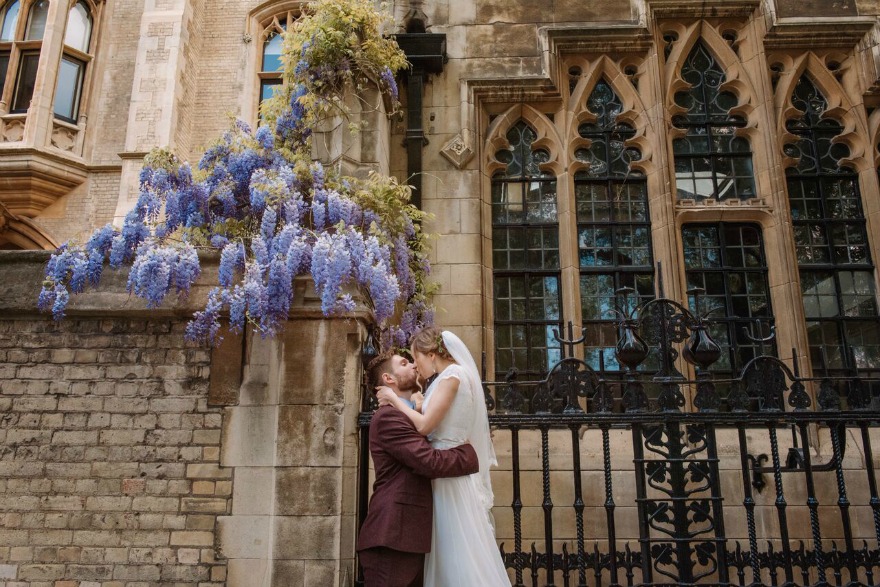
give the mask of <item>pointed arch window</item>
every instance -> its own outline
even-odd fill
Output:
[[[698,43],[691,52],[681,70],[682,77],[690,86],[690,90],[676,93],[674,102],[686,111],[673,118],[673,125],[685,131],[685,136],[672,140],[678,199],[706,200],[747,199],[756,197],[750,145],[747,139],[737,134],[747,123],[742,117],[731,113],[738,101],[734,95],[721,89],[726,77],[716,60],[702,43]]]
[[[284,34],[289,24],[294,22],[298,16],[298,12],[288,11],[283,14],[274,16],[263,25],[261,40],[258,71],[259,89],[258,105],[262,106],[265,101],[273,97],[278,90],[282,88],[283,84],[282,73],[283,69],[282,56]]]
[[[541,377],[560,357],[559,345],[554,339],[553,330],[560,327],[562,312],[556,182],[555,176],[540,169],[540,164],[549,161],[549,152],[532,147],[538,135],[526,122],[520,120],[506,135],[511,148],[499,151],[495,157],[508,166],[492,178],[492,212],[493,238],[495,361],[496,378],[501,380],[510,368],[516,367],[522,379]]]
[[[653,263],[646,179],[643,174],[631,168],[631,162],[640,158],[640,151],[626,146],[625,142],[635,135],[635,129],[617,119],[624,108],[619,98],[605,80],[599,80],[586,102],[587,109],[596,116],[596,121],[580,124],[578,134],[589,142],[589,147],[577,151],[574,156],[588,165],[575,175],[575,201],[577,218],[580,298],[587,343],[585,360],[595,369],[618,370],[614,350],[617,338],[614,313],[616,289],[630,287],[636,292],[628,298],[633,307],[654,297]]]
[[[785,146],[786,155],[798,160],[797,166],[787,170],[787,182],[804,310],[806,317],[812,367],[817,375],[848,375],[873,369],[876,376],[880,362],[880,322],[874,282],[874,266],[871,258],[857,172],[842,161],[850,154],[845,144],[833,142],[844,131],[839,122],[825,116],[828,101],[806,74],[798,81],[792,96],[792,103],[803,115],[787,123],[787,130],[798,137],[797,142]]]

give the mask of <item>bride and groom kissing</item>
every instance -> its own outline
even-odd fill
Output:
[[[377,387],[379,404],[370,424],[369,443],[375,469],[375,482],[367,516],[361,528],[357,548],[367,587],[509,587],[510,583],[496,543],[490,512],[493,502],[489,468],[496,463],[482,387],[475,362],[463,342],[455,334],[429,326],[416,334],[411,341],[412,362],[398,354],[383,353],[367,366],[371,384]],[[420,406],[411,403],[412,394],[419,390],[418,379],[434,377]]]

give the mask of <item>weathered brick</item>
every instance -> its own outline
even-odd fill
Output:
[[[197,513],[226,513],[227,507],[227,500],[220,498],[181,498],[181,511]]]
[[[209,546],[214,544],[214,536],[213,532],[197,531],[180,531],[176,532],[172,532],[170,544],[173,546]]]
[[[19,566],[18,574],[18,578],[27,581],[51,581],[62,578],[64,574],[65,565],[61,564],[23,564]]]
[[[215,464],[203,463],[194,463],[186,465],[186,477],[193,479],[227,479],[232,477],[232,468],[222,468]]]
[[[92,445],[97,444],[98,436],[98,431],[76,431],[58,430],[53,433],[52,442],[57,445]]]
[[[57,380],[64,379],[64,367],[54,365],[42,364],[44,365],[20,366],[16,372],[16,378],[21,379]]]
[[[116,398],[112,397],[104,400],[104,410],[109,412],[124,413],[144,413],[148,411],[149,405],[147,400],[128,398]]]
[[[176,414],[180,414],[194,410],[196,405],[196,400],[189,398],[167,398],[163,399],[154,399],[150,400],[150,411],[157,413],[170,412]]]
[[[150,497],[134,497],[132,507],[134,511],[173,512],[179,511],[180,499],[174,498]]]
[[[101,444],[107,444],[130,445],[143,442],[146,432],[145,430],[102,430],[100,433],[100,440]]]
[[[208,445],[215,444],[220,444],[220,437],[221,435],[220,430],[195,430],[193,433],[193,443],[196,444]]]
[[[96,412],[102,409],[104,400],[102,398],[84,397],[64,397],[59,400],[58,409],[65,412],[75,412],[79,411],[86,412]]]

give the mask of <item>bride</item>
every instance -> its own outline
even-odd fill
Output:
[[[425,378],[439,374],[426,391],[421,412],[414,410],[389,389],[380,389],[377,396],[382,404],[390,404],[406,414],[420,433],[426,435],[434,448],[451,448],[469,441],[478,455],[480,472],[469,476],[433,480],[434,520],[432,535],[432,551],[426,555],[424,581],[425,587],[508,587],[510,583],[495,540],[490,511],[493,501],[489,470],[491,465],[497,464],[490,436],[486,406],[476,365],[465,345],[455,334],[432,327],[419,331],[411,340],[411,351],[420,376]]]

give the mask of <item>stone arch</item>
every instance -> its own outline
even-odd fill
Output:
[[[769,56],[771,67],[782,68],[778,79],[774,100],[776,110],[778,114],[777,123],[778,148],[783,154],[782,164],[784,168],[796,166],[797,160],[784,155],[784,146],[797,140],[795,136],[787,131],[787,123],[803,114],[793,104],[791,99],[796,85],[802,76],[806,75],[827,100],[828,107],[823,115],[836,120],[842,127],[841,134],[834,139],[834,143],[841,143],[847,146],[850,152],[849,157],[841,159],[841,164],[852,166],[858,173],[876,165],[870,154],[871,150],[866,148],[866,141],[870,135],[855,112],[856,105],[849,97],[837,78],[828,69],[824,60],[811,51],[795,57],[787,56]]]
[[[46,231],[30,219],[9,213],[4,209],[0,215],[0,250],[7,249],[38,250],[53,250],[59,247],[58,242]]]
[[[540,169],[556,176],[560,175],[566,167],[562,161],[562,141],[557,129],[547,116],[530,105],[520,104],[510,108],[493,120],[488,129],[486,143],[486,172],[489,177],[506,168],[506,164],[496,159],[496,153],[501,150],[509,149],[510,145],[506,137],[507,132],[518,122],[522,120],[536,132],[537,138],[533,143],[533,147],[546,150],[550,154],[548,162],[540,165]]]
[[[633,168],[647,175],[654,169],[652,145],[646,137],[647,130],[653,128],[653,124],[647,113],[647,109],[642,98],[630,81],[629,77],[622,70],[621,66],[605,55],[597,60],[588,64],[588,68],[572,92],[568,107],[570,115],[565,133],[570,172],[574,173],[583,167],[584,163],[578,161],[574,155],[577,150],[589,146],[589,141],[579,136],[578,128],[582,123],[595,121],[595,115],[586,109],[585,104],[591,93],[600,80],[605,80],[621,101],[623,105],[623,110],[617,118],[632,127],[636,133],[634,137],[626,142],[626,146],[636,147],[641,155],[640,160],[632,163]]]
[[[741,116],[746,120],[746,127],[741,131],[754,143],[758,123],[756,115],[755,96],[755,86],[737,55],[724,38],[718,28],[704,21],[700,21],[687,26],[679,24],[670,27],[670,31],[678,35],[678,39],[674,42],[666,62],[667,84],[664,97],[666,111],[670,117],[683,113],[684,109],[675,102],[676,93],[690,89],[690,85],[682,78],[681,70],[686,60],[697,43],[702,43],[725,72],[725,80],[720,89],[725,92],[729,92],[737,97],[737,105],[731,109],[731,114]],[[673,126],[673,135],[677,136],[676,130]]]
[[[870,150],[871,156],[875,169],[880,173],[880,107],[871,112],[868,118],[868,134],[871,148]]]
[[[259,5],[251,11],[248,19],[249,33],[262,35],[264,30],[268,29],[272,25],[277,23],[278,15],[285,15],[289,12],[297,13],[301,13],[308,0],[269,0]]]

